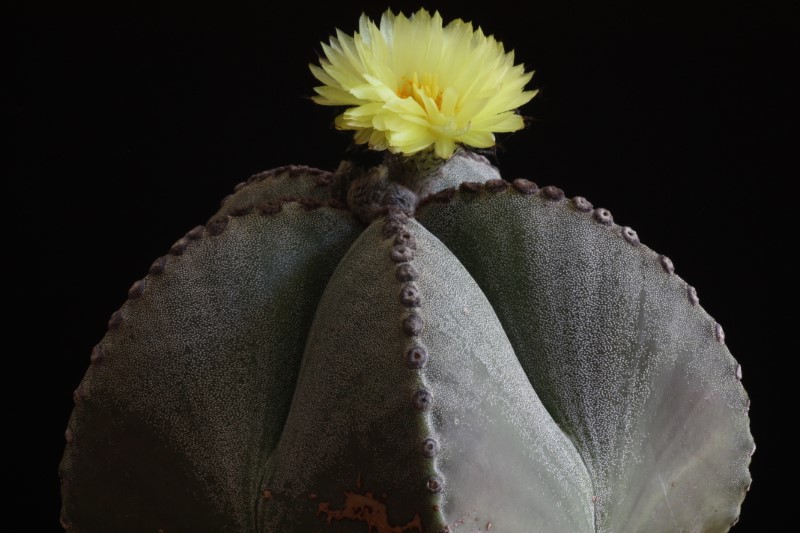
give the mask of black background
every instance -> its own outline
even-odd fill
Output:
[[[97,8],[69,3],[67,8],[18,5],[4,18],[4,77],[0,95],[4,124],[11,126],[10,157],[4,157],[3,197],[12,211],[3,217],[6,312],[4,438],[12,448],[2,466],[10,515],[25,518],[24,531],[58,531],[58,468],[72,393],[87,368],[91,347],[103,336],[109,315],[123,303],[129,284],[143,276],[152,260],[192,227],[205,221],[235,184],[255,172],[294,162],[333,170],[350,137],[331,128],[334,111],[309,101],[315,81],[306,68],[335,27],[352,33],[362,10],[376,19],[387,5],[364,2],[335,2],[319,7],[298,3],[272,7],[266,2],[245,2],[235,8],[114,6]],[[536,71],[532,84],[542,92],[521,111],[531,119],[526,130],[501,137],[497,162],[505,178],[527,177],[542,185],[553,184],[611,210],[617,222],[635,228],[645,244],[675,260],[678,274],[697,287],[703,307],[724,326],[731,351],[744,367],[744,384],[752,399],[752,431],[759,446],[751,467],[754,481],[735,532],[764,531],[766,524],[783,524],[781,499],[791,494],[775,485],[792,463],[779,446],[797,403],[780,389],[791,382],[792,328],[780,326],[778,304],[792,304],[789,251],[795,247],[791,181],[797,178],[787,137],[795,124],[789,106],[799,87],[790,79],[798,61],[798,18],[788,2],[608,3],[515,3],[497,0],[470,7],[459,2],[426,2],[446,18],[472,20],[516,51],[517,60]],[[391,7],[411,12],[420,4],[394,1]]]

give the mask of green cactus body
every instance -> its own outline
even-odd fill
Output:
[[[111,318],[108,333],[95,348],[87,374],[77,390],[61,470],[63,493],[62,526],[78,532],[322,532],[382,533],[460,531],[539,532],[627,532],[726,531],[735,520],[750,480],[748,465],[753,448],[740,369],[725,347],[723,329],[699,307],[695,291],[674,274],[671,261],[640,244],[634,231],[615,225],[606,209],[595,209],[583,198],[566,199],[560,190],[520,180],[507,184],[484,158],[459,150],[443,167],[401,164],[394,158],[372,169],[344,163],[335,174],[302,167],[287,167],[257,175],[241,185],[209,222],[190,231],[131,288],[129,300]]]

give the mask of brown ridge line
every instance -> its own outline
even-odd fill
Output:
[[[429,357],[427,350],[416,339],[424,330],[424,321],[416,310],[421,304],[422,298],[414,282],[419,275],[413,265],[417,243],[415,236],[407,229],[406,224],[411,218],[401,209],[395,206],[387,206],[383,209],[384,219],[380,234],[383,240],[393,238],[389,258],[395,266],[395,279],[400,284],[399,301],[406,310],[401,325],[403,333],[412,342],[402,355],[405,366],[411,371],[422,371],[427,364]],[[430,410],[434,401],[433,394],[423,386],[417,377],[418,387],[411,397],[411,405],[416,411],[423,412]],[[423,457],[433,460],[439,451],[439,442],[431,435],[427,435],[419,442],[419,452]],[[430,493],[437,494],[443,489],[444,480],[434,472],[425,482],[424,488]],[[433,195],[434,198],[445,198],[447,202],[455,193],[455,189],[446,189]]]
[[[264,215],[272,215],[281,211],[283,205],[294,202],[299,204],[305,211],[309,211],[324,207],[340,210],[349,211],[348,207],[341,201],[333,198],[324,200],[312,197],[298,196],[290,196],[286,195],[272,200],[240,206],[227,213],[214,215],[205,226],[207,233],[214,237],[222,234],[227,227],[228,221],[232,218],[250,215],[257,211]],[[200,236],[195,233],[194,237],[186,236],[189,240],[197,240]],[[194,228],[191,232],[197,232],[198,228]],[[179,245],[180,239],[174,246]]]
[[[245,181],[238,183],[234,189],[237,192],[246,186],[261,182],[269,178],[282,174],[288,173],[290,177],[295,178],[305,176],[317,178],[317,184],[319,185],[321,180],[329,183],[332,176],[332,172],[323,170],[317,168],[304,165],[285,165],[276,168],[256,173],[252,175]]]

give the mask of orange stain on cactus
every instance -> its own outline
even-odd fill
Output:
[[[401,533],[409,531],[423,531],[421,519],[418,513],[408,524],[400,526],[389,526],[386,504],[382,503],[374,498],[372,493],[358,494],[353,492],[345,491],[345,499],[344,508],[339,510],[331,510],[329,502],[321,502],[318,507],[318,514],[327,514],[327,523],[331,524],[333,520],[352,520],[365,522],[368,527],[368,533]]]

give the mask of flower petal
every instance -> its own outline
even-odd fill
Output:
[[[524,127],[524,120],[513,111],[535,96],[536,92],[523,90],[534,73],[526,73],[523,65],[514,65],[514,51],[506,53],[501,43],[470,23],[457,19],[445,25],[439,12],[430,13],[421,9],[409,17],[386,10],[378,25],[363,14],[359,21],[359,30],[351,36],[338,30],[328,43],[322,43],[324,56],[318,66],[310,65],[311,72],[323,85],[314,89],[317,95],[311,98],[319,104],[348,106],[347,110],[336,119],[336,128],[354,130],[355,143],[369,144],[370,148],[408,154],[431,148],[438,157],[449,158],[459,144],[483,148],[492,146],[495,142],[494,133],[515,131]]]

